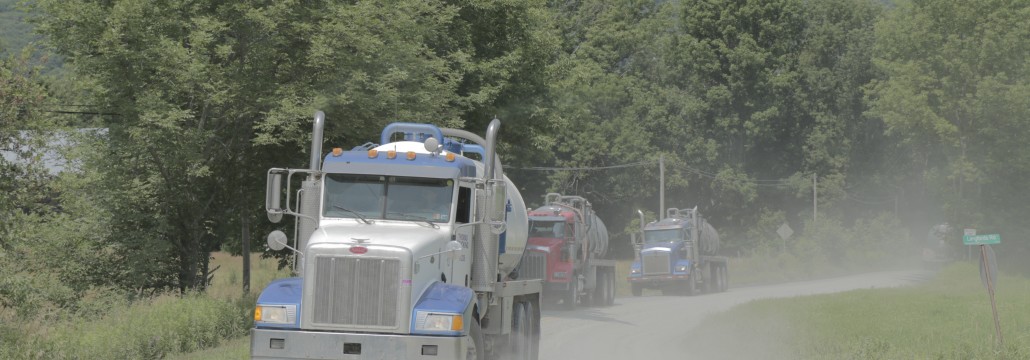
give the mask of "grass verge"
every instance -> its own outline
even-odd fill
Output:
[[[260,259],[256,254],[252,258],[252,292],[244,296],[242,289],[242,258],[216,252],[211,266],[220,266],[207,293],[182,296],[174,294],[163,295],[129,304],[115,304],[100,317],[93,319],[78,317],[65,320],[36,320],[0,326],[0,359],[158,359],[173,356],[200,359],[236,359],[249,357],[249,331],[252,326],[252,312],[257,293],[273,279],[288,276],[288,271],[278,271],[275,259]]]
[[[1002,275],[995,295],[1005,344],[997,347],[989,297],[979,279],[979,274],[974,264],[960,263],[946,268],[934,279],[927,283],[909,288],[859,290],[837,294],[757,301],[739,306],[728,312],[711,316],[687,338],[705,359],[755,358],[774,359],[1028,359],[1030,354],[1030,308],[1025,304],[1030,295],[1030,279]]]

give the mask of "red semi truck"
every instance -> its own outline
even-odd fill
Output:
[[[573,309],[579,304],[605,306],[614,304],[615,284],[615,260],[606,259],[609,235],[603,222],[598,218],[587,200],[579,196],[566,196],[556,193],[550,193],[545,196],[545,205],[528,213],[530,229],[527,250],[520,266],[519,276],[524,279],[543,279],[543,297],[545,302],[560,303],[567,309]]]

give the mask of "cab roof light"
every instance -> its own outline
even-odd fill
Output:
[[[373,149],[369,149],[371,150],[368,150],[368,158],[372,159],[377,158],[378,154],[378,150]]]
[[[451,162],[455,161],[455,154],[450,152],[448,152],[445,157],[445,158],[447,162]]]
[[[390,159],[395,159],[397,154],[396,155],[396,150],[388,150],[387,153],[387,158]]]
[[[408,151],[406,154],[406,159],[409,160],[414,160],[416,157],[416,153],[413,151]]]
[[[337,147],[332,149],[332,153],[334,157],[338,157],[342,155],[342,148]]]

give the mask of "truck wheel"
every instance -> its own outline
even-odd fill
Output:
[[[686,296],[692,296],[698,293],[698,291],[696,285],[696,281],[694,277],[694,274],[692,274],[688,277],[684,291]]]
[[[564,292],[563,301],[563,308],[566,310],[574,310],[576,307],[579,299],[578,286],[578,281],[574,278],[570,284],[570,289],[568,289]]]
[[[598,270],[597,275],[596,284],[591,301],[592,300],[593,305],[598,306],[607,306],[608,290],[609,285],[608,280],[608,276],[606,272],[602,270]]]
[[[605,278],[605,280],[608,280],[608,294],[605,295],[605,305],[608,305],[608,308],[615,304],[615,273],[609,273]]]
[[[470,329],[469,334],[472,341],[472,347],[467,349],[466,359],[473,360],[485,360],[485,348],[484,337],[479,320],[473,320],[470,325]]]
[[[642,296],[642,286],[638,284],[631,284],[631,292],[633,296],[637,297]]]
[[[703,285],[705,293],[715,293],[719,291],[719,265],[713,263],[709,266],[709,270],[704,278],[705,280]]]
[[[533,356],[534,323],[532,317],[532,304],[528,302],[521,302],[516,304],[513,309],[512,330],[509,336],[509,343],[510,359],[515,360],[532,360]]]
[[[727,266],[723,265],[725,266],[720,267],[721,273],[720,277],[721,285],[721,292],[724,292],[728,290],[729,279],[728,270]]]

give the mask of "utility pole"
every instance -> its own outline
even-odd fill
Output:
[[[817,192],[817,176],[814,172],[812,177],[813,185],[813,222],[817,221],[818,217]]]
[[[658,219],[660,220],[664,218],[665,211],[664,198],[664,154],[660,154],[659,162],[660,168],[660,193],[659,195],[660,199],[658,215]]]
[[[249,222],[248,214],[244,211],[241,211],[242,215],[241,224],[242,241],[243,271],[243,293],[248,294],[250,290],[250,245]]]

